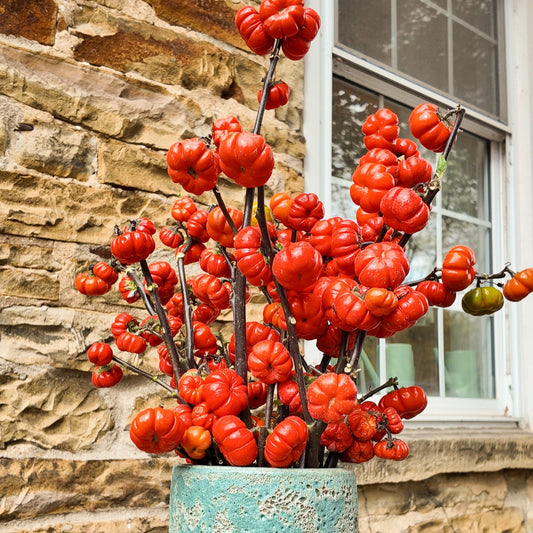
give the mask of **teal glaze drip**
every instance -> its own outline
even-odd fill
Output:
[[[174,467],[172,476],[169,533],[357,533],[357,492],[355,474],[351,469],[289,469],[218,467],[181,465]]]

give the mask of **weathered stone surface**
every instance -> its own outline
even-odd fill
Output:
[[[265,69],[256,61],[237,56],[187,32],[177,32],[142,21],[134,21],[130,18],[116,16],[103,9],[84,8],[73,11],[69,24],[72,31],[82,39],[74,48],[74,57],[79,61],[86,61],[94,65],[105,66],[121,72],[135,72],[149,79],[175,86],[180,85],[189,90],[200,88],[225,99],[234,98],[242,102],[244,98],[244,93],[255,97]],[[181,11],[198,11],[198,4],[189,4]],[[247,71],[248,76],[237,81],[237,70]]]
[[[442,508],[427,514],[411,513],[402,516],[392,515],[381,517],[367,517],[360,519],[359,528],[360,533],[390,532],[395,531],[409,533],[454,533],[458,532],[509,533],[526,533],[522,515],[518,509],[510,509],[478,512],[467,516],[453,516],[453,509],[446,509]]]
[[[54,246],[52,242],[35,239],[22,239],[14,236],[4,235],[0,235],[0,266],[8,265],[15,267],[33,269],[41,269],[50,272],[56,272],[60,270],[62,266],[54,256]]]
[[[0,46],[0,92],[28,105],[38,101],[38,107],[61,119],[121,140],[138,143],[164,150],[179,139],[209,134],[213,120],[231,115],[239,116],[245,129],[252,130],[254,113],[233,100],[220,100],[202,88],[188,94],[174,98],[154,87],[149,89],[120,80],[110,75],[49,58],[44,58],[22,51]],[[289,154],[293,157],[302,158],[304,151],[303,138],[271,117],[265,124],[265,136],[276,152]],[[233,74],[237,85],[248,88],[243,92],[246,101],[255,106],[258,82],[264,75],[264,70],[258,63],[240,64]],[[200,76],[199,85],[205,86],[204,74],[208,77],[213,73],[206,72]]]
[[[61,369],[69,369],[74,368],[88,370],[91,366],[86,359],[86,350],[93,342],[110,340],[112,337],[109,328],[112,321],[112,315],[79,310],[42,306],[5,305],[0,309],[1,343],[2,348],[0,359],[21,365],[52,365]]]
[[[178,190],[177,186],[172,181],[167,173],[166,152],[159,152],[143,147],[115,141],[110,141],[101,144],[99,152],[99,180],[103,183],[141,190],[170,195],[176,195]]]
[[[96,0],[97,3],[107,7],[118,9],[123,8],[124,4],[124,0]]]
[[[505,471],[494,473],[439,475],[425,481],[395,484],[372,485],[359,487],[358,493],[360,508],[360,533],[380,531],[402,531],[418,533],[429,531],[436,533],[443,531],[455,531],[524,532],[530,501],[525,490],[525,481],[516,486],[517,479],[525,480],[528,476],[527,471]]]
[[[0,232],[15,235],[33,236],[55,240],[108,245],[113,234],[113,229],[116,224],[121,224],[130,219],[148,215],[158,225],[166,222],[172,204],[171,200],[131,191],[85,186],[74,183],[66,183],[61,180],[48,179],[16,173],[0,171]]]
[[[0,523],[11,520],[58,515],[62,513],[76,513],[82,511],[89,513],[118,508],[119,520],[121,508],[156,508],[165,509],[168,503],[171,467],[180,461],[170,456],[170,458],[155,459],[149,458],[138,460],[78,460],[54,459],[50,460],[33,458],[16,460],[4,458],[0,460],[0,471],[3,482],[3,505],[0,514]]]
[[[41,241],[37,239],[22,239],[14,236],[0,235],[0,296],[24,298],[52,301],[58,301],[60,297],[60,272],[62,265],[54,253],[54,245],[49,241]],[[0,303],[0,309],[4,305]]]
[[[81,180],[87,180],[96,170],[96,154],[97,142],[94,137],[57,121],[52,124],[33,124],[33,130],[28,132],[19,132],[12,134],[10,143],[5,155],[20,166],[35,170],[50,175]]]
[[[247,49],[235,26],[235,15],[238,9],[247,3],[239,1],[209,0],[193,3],[187,0],[147,0],[159,18],[171,24],[190,28],[202,33],[206,33],[214,38],[224,40],[229,43],[242,48]]]
[[[0,33],[18,36],[47,45],[51,45],[54,43],[57,9],[57,3],[53,0],[4,0],[0,6]]]
[[[180,38],[166,39],[160,40],[151,36],[147,37],[130,31],[118,30],[113,35],[101,36],[86,36],[75,49],[75,58],[79,61],[86,61],[97,66],[106,66],[122,72],[135,71],[148,78],[165,83],[181,85],[188,89],[203,87],[213,90],[219,94],[227,90],[233,81],[232,74],[234,63],[233,57],[226,52],[206,43],[196,43]]]
[[[516,508],[505,509],[479,512],[474,515],[464,515],[456,518],[451,521],[452,531],[482,531],[488,533],[499,533],[503,532],[510,533],[526,533],[524,518],[520,510]],[[421,526],[412,529],[415,532],[429,531]]]
[[[0,114],[4,126],[0,131],[0,169],[15,169],[23,167],[47,174],[68,178],[72,178],[85,181],[96,172],[96,146],[97,142],[94,136],[68,124],[63,123],[57,120],[49,113],[21,104],[14,99],[0,95]]]
[[[6,267],[0,267],[0,294],[5,295],[24,297],[30,294],[35,298],[54,301],[59,299],[59,282],[56,275],[47,272],[31,271],[8,266]]]
[[[503,473],[492,473],[461,475],[439,475],[422,482],[394,483],[379,485],[360,486],[359,492],[361,504],[366,515],[376,516],[381,515],[403,515],[409,512],[415,512],[427,513],[440,507],[453,507],[455,513],[462,514],[475,513],[480,506],[486,509],[499,509],[503,506],[508,487]]]
[[[84,449],[95,443],[94,442],[113,426],[109,407],[103,399],[98,390],[93,387],[89,379],[81,380],[79,374],[75,372],[43,370],[34,367],[27,370],[23,379],[17,374],[4,372],[0,378],[0,448],[4,448],[11,443],[27,442],[36,444],[44,448],[71,451]]]
[[[165,149],[180,136],[194,136],[191,129],[201,116],[201,109],[195,109],[193,104],[189,107],[169,95],[122,81],[108,74],[98,72],[51,58],[40,57],[34,54],[1,46],[0,51],[0,92],[29,105],[34,105],[65,121],[80,125],[103,134]]]

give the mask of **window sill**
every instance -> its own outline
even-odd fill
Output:
[[[406,429],[401,436],[410,446],[410,455],[405,461],[397,462],[375,458],[367,463],[355,466],[358,485],[415,481],[427,479],[439,474],[454,473],[493,472],[505,469],[533,469],[533,431],[513,428],[508,430],[496,429],[474,429],[465,427],[464,429]],[[353,466],[345,464],[347,468]]]

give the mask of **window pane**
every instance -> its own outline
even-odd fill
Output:
[[[459,213],[485,220],[490,219],[489,196],[489,156],[490,142],[465,132],[461,132],[449,158],[447,171],[442,182],[442,202],[444,208]]]
[[[378,387],[381,383],[380,376],[380,370],[378,352],[378,343],[375,337],[366,336],[364,343],[359,364],[361,371],[358,375],[357,380],[357,384],[359,391],[363,394],[374,388]]]
[[[492,339],[493,319],[489,317],[473,317],[462,312],[444,310],[444,349],[446,396],[455,397],[478,398],[494,398],[494,368]]]
[[[406,279],[407,282],[424,278],[432,271],[435,266],[437,261],[436,252],[436,219],[435,214],[432,214],[425,228],[411,237],[406,247],[406,254],[410,264],[410,271]]]
[[[345,179],[351,184],[351,176],[357,165],[360,157],[366,152],[361,128],[368,115],[375,113],[378,109],[378,96],[374,93],[362,90],[335,77],[333,81],[332,124],[332,141],[333,145],[332,158],[332,171],[334,176]]]
[[[404,0],[398,12],[398,34],[397,45],[398,61],[397,66],[399,70],[445,92],[449,92],[448,74],[447,17],[418,0]]]
[[[453,0],[452,6],[453,14],[473,26],[490,36],[495,36],[496,4],[494,0]]]
[[[424,149],[419,144],[417,140],[412,136],[408,124],[408,120],[413,108],[402,105],[395,101],[387,99],[385,99],[384,106],[392,110],[398,117],[399,121],[400,133],[400,137],[405,138],[409,138],[413,140],[418,144],[421,149]]]
[[[489,272],[491,268],[490,244],[491,236],[490,229],[468,222],[455,219],[451,217],[443,216],[443,252],[445,253],[455,245],[462,244],[473,249],[476,257],[476,270],[479,272]]]
[[[454,95],[494,115],[498,115],[497,80],[497,45],[458,24],[454,23],[453,27],[454,37]]]
[[[338,17],[338,38],[341,43],[364,55],[371,57],[380,62],[391,65],[391,15],[390,0],[375,0],[369,5],[368,0],[339,0],[339,13],[342,15]],[[364,27],[369,31],[361,31]]]
[[[439,395],[439,390],[437,338],[437,310],[431,307],[427,314],[419,320],[413,328],[396,333],[387,343],[386,353],[387,369],[387,377],[395,376],[399,378],[400,385],[405,386],[416,384],[420,386],[430,395]]]
[[[332,179],[332,203],[330,217],[339,216],[345,218],[355,219],[355,214],[357,206],[354,204],[350,197],[349,184],[341,180]]]

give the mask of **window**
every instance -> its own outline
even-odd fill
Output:
[[[504,262],[503,229],[505,201],[507,197],[505,155],[510,136],[507,118],[502,1],[488,0],[377,0],[370,3],[364,0],[316,0],[313,6],[322,14],[323,23],[321,50],[306,65],[307,92],[320,92],[323,105],[320,124],[329,124],[330,128],[307,126],[306,136],[316,138],[321,146],[332,146],[331,154],[321,157],[311,148],[307,169],[314,167],[310,174],[332,176],[329,182],[312,177],[308,188],[318,189],[324,197],[329,216],[354,217],[356,208],[349,196],[352,173],[365,150],[360,127],[367,116],[382,107],[390,107],[400,118],[400,136],[410,137],[407,121],[412,108],[423,101],[431,101],[447,108],[459,103],[468,110],[460,138],[453,150],[441,191],[434,201],[429,225],[409,242],[407,250],[412,265],[408,281],[424,278],[441,261],[447,250],[456,244],[466,244],[475,250],[478,272],[490,272],[502,269]],[[391,375],[398,375],[402,385],[419,384],[434,398],[432,417],[451,413],[459,406],[463,417],[479,418],[480,412],[502,416],[508,414],[510,402],[506,387],[507,362],[505,357],[508,327],[504,313],[483,317],[472,317],[463,313],[460,294],[449,309],[432,308],[415,327],[384,341],[368,337],[364,346],[360,387],[366,389],[379,384]],[[423,151],[423,155],[434,165],[436,155]],[[322,81],[320,88],[310,85],[317,75]]]

